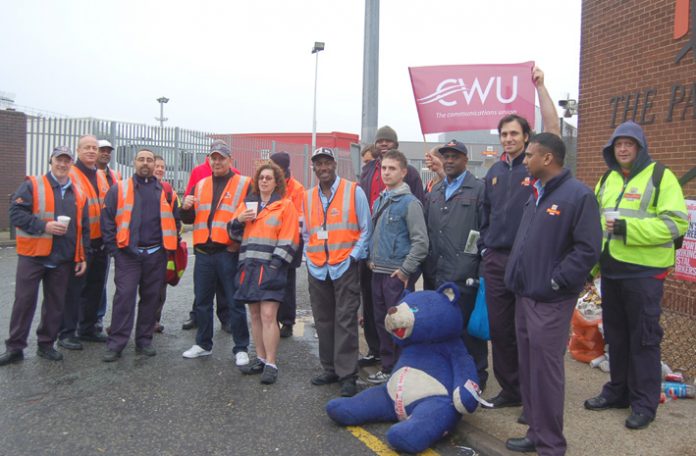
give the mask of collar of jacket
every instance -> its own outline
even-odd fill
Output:
[[[473,188],[472,182],[476,180],[471,171],[467,169],[466,174],[463,181],[460,187],[454,192],[452,196],[457,194],[462,191],[463,188]],[[446,180],[444,179],[439,182],[433,190],[434,191],[438,191],[442,193],[444,198],[446,186]]]
[[[572,176],[569,170],[564,168],[561,173],[554,177],[550,180],[544,186],[544,190],[542,195],[542,199],[546,197],[550,194],[563,183],[572,177]]]

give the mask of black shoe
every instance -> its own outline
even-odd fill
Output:
[[[368,354],[360,358],[359,357],[358,364],[361,368],[362,367],[372,366],[380,363],[381,362],[381,358],[379,356],[372,353],[368,353]]]
[[[187,319],[182,325],[182,330],[190,330],[196,328],[197,328],[197,324],[195,320],[191,318]]]
[[[109,349],[107,349],[102,357],[102,361],[105,362],[113,362],[118,360],[121,356],[121,352],[116,351]]]
[[[24,359],[23,352],[20,350],[12,351],[7,351],[0,355],[0,366],[16,363]]]
[[[91,332],[93,333],[78,334],[78,338],[82,341],[101,343],[106,343],[107,339],[107,336],[101,332]]]
[[[529,424],[526,418],[524,411],[520,414],[520,415],[517,420],[517,423],[524,425],[528,425]]]
[[[256,358],[249,363],[238,367],[241,372],[246,375],[255,375],[264,372],[265,363],[263,363],[260,359]]]
[[[80,341],[73,337],[68,337],[64,339],[60,339],[57,343],[60,347],[70,350],[82,350],[83,346]]]
[[[330,384],[338,382],[339,378],[335,373],[324,371],[323,373],[311,379],[311,384],[318,386]]]
[[[506,441],[506,448],[512,451],[519,452],[535,452],[536,448],[535,444],[526,437],[520,438],[511,438]]]
[[[357,394],[357,389],[356,382],[355,378],[348,378],[341,381],[340,395],[343,397],[351,397]]]
[[[268,385],[275,383],[277,379],[278,373],[278,369],[268,365],[265,365],[262,376],[261,375],[260,383]]]
[[[504,408],[509,407],[517,407],[522,405],[520,400],[510,399],[505,397],[501,394],[500,394],[486,401],[493,405],[490,407],[482,405],[483,408],[496,409]]]
[[[142,355],[150,357],[155,356],[157,353],[155,349],[150,345],[142,347],[136,347],[135,351],[137,355]]]
[[[608,409],[613,408],[621,409],[628,408],[629,404],[627,403],[613,402],[609,402],[607,399],[600,395],[589,399],[584,402],[584,407],[589,410],[599,411]]]
[[[649,426],[654,419],[654,417],[638,413],[633,413],[625,420],[625,426],[630,429],[638,430],[643,429]]]
[[[283,324],[281,328],[280,329],[280,337],[283,338],[288,338],[292,336],[293,336],[293,325]]]
[[[37,349],[37,355],[42,358],[52,361],[58,361],[63,360],[63,354],[57,351],[52,345],[48,346],[43,346],[39,345]]]

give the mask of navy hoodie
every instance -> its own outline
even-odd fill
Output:
[[[602,233],[598,204],[594,194],[586,185],[573,178],[569,170],[564,169],[560,174],[547,182],[537,206],[534,195],[527,201],[506,269],[505,286],[516,294],[542,302],[557,302],[578,296],[584,285],[589,272],[599,259],[602,243]],[[553,290],[551,284],[552,279],[559,285],[559,290]]]

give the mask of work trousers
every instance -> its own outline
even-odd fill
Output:
[[[373,301],[371,288],[372,284],[372,271],[368,265],[368,260],[359,260],[359,279],[361,291],[363,322],[363,332],[368,348],[368,352],[377,356],[380,352],[380,339],[374,321]]]
[[[59,330],[65,299],[65,285],[74,267],[74,263],[66,263],[53,268],[48,268],[31,257],[18,255],[15,288],[15,299],[11,313],[9,337],[5,342],[8,351],[20,351],[27,347],[27,341],[37,304],[40,283],[43,283],[43,299],[40,322],[37,330],[38,346],[52,346],[56,339]]]
[[[359,354],[357,310],[360,304],[360,286],[358,268],[358,264],[353,263],[341,277],[333,281],[328,277],[323,280],[317,279],[308,273],[310,300],[319,342],[319,356],[322,367],[327,372],[336,374],[341,380],[353,377],[357,374],[358,367],[357,363]]]
[[[107,348],[120,353],[127,344],[131,334],[136,314],[135,311],[138,294],[140,299],[138,304],[135,343],[137,347],[146,347],[151,345],[156,319],[155,315],[159,304],[159,297],[162,284],[165,280],[167,255],[165,249],[161,248],[152,254],[144,252],[137,255],[120,249],[114,254],[115,268],[114,282],[116,287],[112,305],[111,331],[107,341]]]
[[[247,351],[250,338],[247,322],[245,305],[234,300],[237,285],[234,279],[236,277],[239,254],[226,251],[208,254],[195,250],[194,283],[195,304],[197,328],[196,344],[206,350],[211,350],[213,346],[213,300],[218,282],[222,285],[229,308],[229,319],[228,323],[231,327],[234,343],[233,353]]]
[[[287,326],[291,326],[295,324],[296,316],[296,273],[297,269],[291,266],[287,270],[287,280],[284,297],[279,306],[277,318],[280,323]]]
[[[526,437],[536,445],[537,452],[539,456],[565,455],[567,444],[563,432],[564,389],[565,383],[564,356],[569,335],[570,321],[577,299],[573,298],[551,303],[538,301],[517,295],[515,314],[519,360],[519,376],[523,407],[529,426]]]
[[[501,396],[512,401],[520,401],[520,391],[518,365],[518,353],[515,329],[515,294],[506,288],[504,282],[505,270],[509,255],[508,251],[488,249],[483,257],[485,286],[492,352],[493,370],[496,379],[501,387]]]
[[[389,308],[398,305],[405,289],[404,284],[401,280],[384,273],[372,273],[372,296],[374,316],[374,322],[379,338],[380,354],[383,373],[391,373],[394,366],[398,360],[399,352],[399,348],[394,341],[391,335],[385,328],[385,319]],[[410,279],[408,285],[409,290],[413,291],[414,287],[414,280]]]
[[[602,394],[609,402],[630,403],[633,412],[655,417],[659,401],[661,388],[661,343],[663,332],[659,322],[664,281],[652,277],[629,279],[610,279],[602,276],[601,286],[604,335],[609,346],[610,372],[610,381],[604,386]]]
[[[72,273],[68,282],[67,292],[63,314],[62,324],[60,329],[59,338],[62,339],[78,335],[94,334],[98,311],[101,304],[105,281],[108,256],[104,250],[94,250],[90,255],[87,262],[87,270],[84,276],[77,277]]]

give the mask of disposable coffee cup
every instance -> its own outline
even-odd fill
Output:
[[[605,219],[608,222],[613,221],[621,216],[619,211],[606,211],[605,213],[604,211]]]
[[[246,202],[246,208],[249,209],[253,209],[254,211],[254,216],[255,218],[258,213],[258,202]]]
[[[58,222],[66,227],[68,227],[69,223],[70,223],[71,217],[62,215],[60,216],[58,216],[57,219]]]

